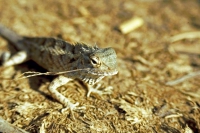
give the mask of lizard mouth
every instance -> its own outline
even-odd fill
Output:
[[[86,83],[90,84],[91,85],[92,85],[98,82],[103,78],[106,76],[109,76],[117,74],[119,72],[115,69],[110,71],[99,71],[99,68],[98,70],[96,69],[87,69],[87,72],[86,70],[84,74],[84,71],[81,75],[80,74],[78,78],[85,82]]]
[[[92,69],[87,72],[93,75],[106,76],[111,76],[116,74],[119,72],[115,69],[110,71],[101,71],[103,70],[99,71],[101,70]]]
[[[106,76],[109,76],[117,74],[118,72],[116,69],[115,71],[109,72],[102,72],[102,73],[98,71],[98,73],[96,72],[91,72],[90,70],[89,75],[86,75],[81,78],[83,82],[88,83],[86,84],[92,85],[98,82]]]

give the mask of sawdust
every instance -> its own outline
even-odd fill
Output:
[[[80,81],[71,82],[58,90],[71,99],[74,103],[78,102],[87,109],[74,113],[75,120],[73,120],[69,112],[61,113],[62,105],[51,98],[47,88],[53,76],[39,76],[15,81],[11,80],[5,80],[5,78],[12,79],[18,78],[22,73],[30,71],[46,72],[36,64],[30,61],[14,67],[5,68],[1,67],[0,80],[0,116],[13,125],[32,133],[37,132],[141,132],[173,132],[177,133],[196,132],[200,132],[200,80],[199,76],[194,77],[172,86],[166,84],[167,82],[176,80],[189,74],[200,71],[200,56],[198,51],[200,38],[195,33],[199,33],[200,25],[199,13],[200,11],[200,4],[198,0],[188,1],[177,0],[175,1],[160,1],[156,0],[152,1],[126,0],[112,0],[108,1],[104,0],[95,1],[69,0],[54,0],[42,1],[36,0],[32,1],[22,0],[8,0],[4,1],[0,1],[0,22],[20,34],[26,36],[54,36],[63,38],[65,40],[78,42],[80,41],[92,45],[96,44],[100,47],[112,47],[116,50],[118,57],[118,67],[119,73],[115,76],[105,78],[101,81],[102,87],[113,86],[112,93],[101,97],[94,95],[88,98],[86,96],[87,91]],[[119,26],[134,17],[139,17],[144,23],[129,33],[124,34],[119,31]],[[7,49],[8,42],[0,38],[0,46],[1,52]],[[178,35],[182,35],[181,40]]]

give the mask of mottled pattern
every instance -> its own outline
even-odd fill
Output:
[[[9,41],[13,44],[21,51],[20,57],[18,56],[14,56],[4,63],[4,66],[8,66],[18,64],[29,59],[33,60],[42,67],[46,69],[51,72],[62,72],[66,71],[66,73],[57,77],[57,78],[53,80],[49,86],[49,89],[53,97],[66,106],[70,106],[71,109],[74,108],[72,103],[65,97],[56,90],[59,87],[65,84],[73,79],[77,79],[81,80],[90,85],[92,85],[100,81],[103,77],[112,75],[117,74],[116,66],[117,66],[116,58],[117,58],[115,51],[111,48],[99,48],[96,46],[92,47],[86,45],[82,43],[78,43],[72,44],[63,40],[49,37],[38,37],[34,38],[26,37],[22,37],[4,27],[4,26],[0,24],[0,35]]]

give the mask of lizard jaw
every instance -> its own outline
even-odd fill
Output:
[[[90,85],[93,85],[98,82],[106,76],[99,76],[98,78],[94,77],[90,76],[92,77],[87,77],[87,76],[83,78],[82,77],[82,81]]]
[[[109,72],[103,71],[104,72],[100,71],[95,72],[97,71],[89,71],[90,74],[95,75],[107,76],[111,76],[117,74],[119,72],[117,70],[113,70],[111,71],[107,71]]]
[[[80,79],[84,82],[90,85],[93,85],[98,82],[106,76],[109,76],[117,74],[119,72],[117,70],[113,70],[108,72],[102,71],[104,72],[99,71],[97,72],[89,70],[88,69],[87,74],[85,73],[86,74],[82,75]]]

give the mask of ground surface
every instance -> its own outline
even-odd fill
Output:
[[[80,81],[76,81],[72,82],[60,88],[60,92],[68,97],[74,102],[78,102],[88,109],[74,113],[75,120],[69,112],[61,113],[62,105],[51,98],[47,88],[53,77],[47,76],[41,76],[14,81],[0,79],[0,116],[12,124],[33,133],[36,132],[47,132],[49,133],[58,132],[133,132],[147,133],[154,132],[181,133],[200,132],[200,77],[196,77],[171,86],[165,84],[169,81],[175,80],[188,74],[200,70],[200,36],[198,31],[200,30],[200,0],[138,0],[100,0],[96,1],[88,0],[49,0],[45,1],[37,0],[32,1],[24,0],[0,0],[0,22],[21,35],[30,36],[52,36],[61,37],[65,40],[72,42],[84,42],[93,45],[96,43],[99,47],[112,47],[116,50],[118,57],[118,68],[119,72],[117,75],[103,79],[101,83],[103,87],[109,86],[113,87],[112,93],[101,97],[93,94],[90,98],[86,98],[87,91]],[[32,71],[45,71],[31,61],[14,67],[4,68],[0,68],[1,72],[0,74],[1,78],[17,79],[23,72]],[[139,17],[143,19],[144,23],[138,29],[126,34],[121,33],[118,28],[122,23],[134,17]],[[0,45],[1,51],[6,50],[9,43],[0,38]],[[178,34],[189,33],[180,38],[176,39]]]

